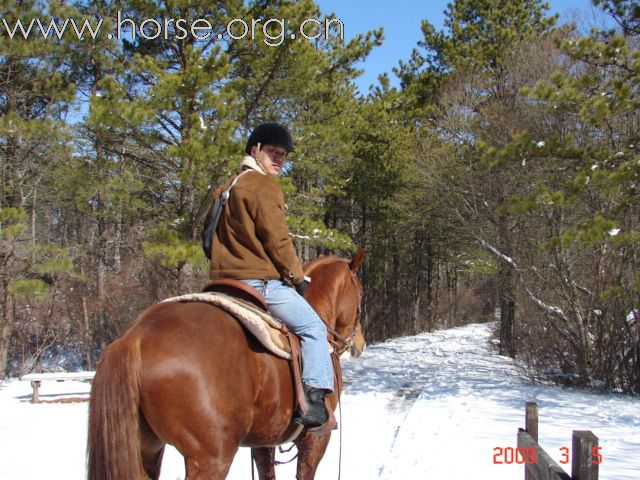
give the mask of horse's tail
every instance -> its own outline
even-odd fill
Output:
[[[88,440],[87,445],[88,467],[87,480],[112,480],[145,478],[140,449],[139,401],[141,362],[139,340],[125,337],[116,341],[105,350],[98,364],[90,395]]]

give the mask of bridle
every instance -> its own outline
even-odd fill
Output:
[[[351,282],[358,295],[356,317],[352,330],[348,336],[344,337],[337,332],[336,329],[329,325],[324,318],[322,320],[326,327],[329,334],[329,342],[333,349],[333,354],[339,357],[343,353],[348,350],[354,345],[357,329],[361,322],[361,314],[362,292],[358,285],[357,275],[349,268],[348,270],[350,275]]]

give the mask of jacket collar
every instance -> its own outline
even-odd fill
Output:
[[[266,175],[266,173],[262,167],[256,160],[256,159],[252,157],[247,155],[248,156],[245,156],[241,164],[241,169],[245,168],[249,168],[264,175]]]

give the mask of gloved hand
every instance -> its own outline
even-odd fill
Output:
[[[303,281],[296,284],[295,286],[296,292],[302,296],[303,296],[307,289],[310,283],[306,280],[303,280]]]

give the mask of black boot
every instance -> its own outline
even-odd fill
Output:
[[[325,424],[328,420],[328,414],[325,405],[325,397],[326,393],[324,389],[303,385],[305,395],[308,405],[308,410],[305,412],[297,412],[294,417],[294,421],[308,428],[317,427]]]

